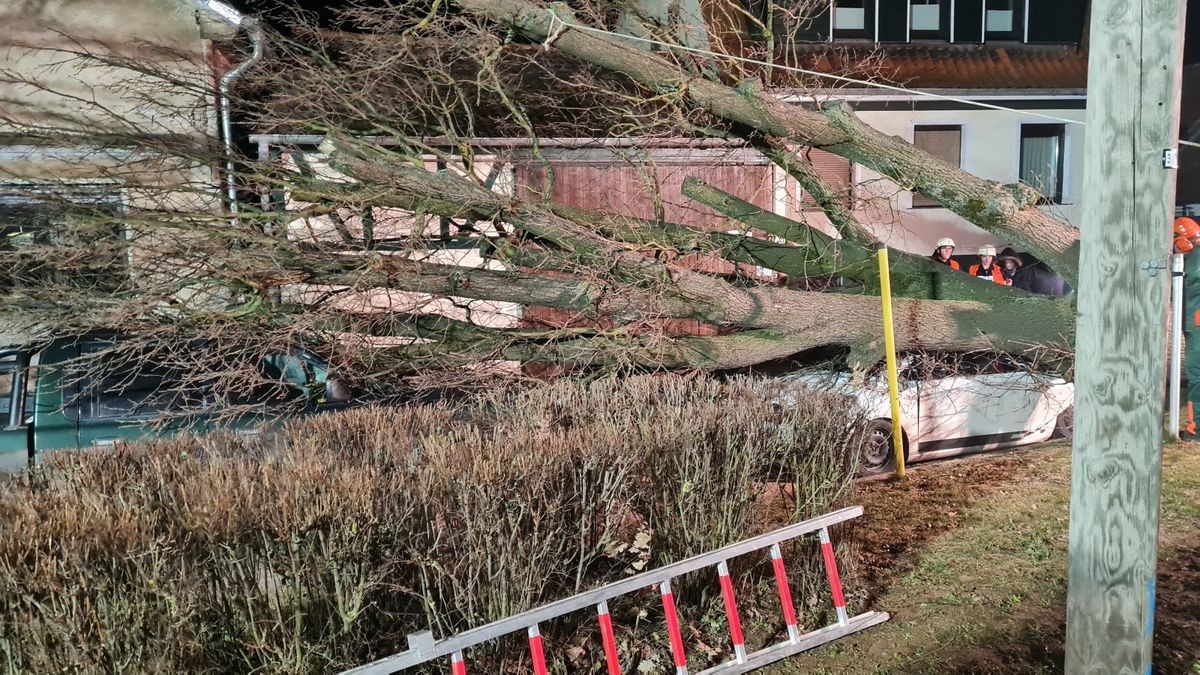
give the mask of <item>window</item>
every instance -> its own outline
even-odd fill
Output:
[[[70,246],[90,253],[70,263],[71,267],[61,267],[36,255],[14,256],[0,273],[0,288],[58,282],[76,286],[87,286],[103,292],[115,292],[128,277],[127,252],[102,243],[126,239],[124,225],[118,221],[123,210],[120,195],[107,186],[71,186],[69,191],[30,186],[4,186],[0,191],[0,258],[8,258],[2,254],[42,246]]]
[[[938,32],[940,28],[940,0],[911,0],[911,12],[910,23],[911,29],[914,33],[925,32]]]
[[[29,409],[36,389],[36,377],[27,359],[13,352],[0,356],[0,430],[10,426],[10,422],[16,422],[16,426],[27,424],[31,412]],[[24,413],[24,419],[14,419],[14,413]]]
[[[848,159],[820,149],[809,148],[802,152],[812,165],[817,175],[841,198],[844,205],[849,205],[851,201],[852,175],[852,165]],[[802,195],[802,205],[807,208],[816,206],[816,202],[808,192],[804,191]]]
[[[958,125],[927,125],[914,127],[914,146],[929,153],[954,167],[961,167],[961,143],[962,127]],[[936,202],[918,193],[913,193],[912,205],[914,208],[940,206]]]
[[[1021,126],[1019,178],[1022,182],[1036,189],[1043,194],[1047,203],[1061,203],[1063,194],[1063,179],[1065,124],[1026,124]]]
[[[839,37],[866,37],[866,0],[837,0],[834,4],[833,22],[834,36]]]
[[[1001,40],[1017,39],[1018,34],[1017,5],[1016,0],[986,0],[986,5],[984,21],[985,35],[986,39]]]
[[[17,399],[17,394],[14,390],[16,369],[15,357],[0,358],[0,428],[4,427],[9,425],[11,410]]]
[[[114,346],[110,343],[98,342],[84,345],[83,352],[86,359],[78,366],[86,368],[86,372],[68,377],[77,381],[81,397],[79,419],[83,421],[151,418],[169,410],[179,410],[202,404],[201,395],[187,395],[184,391],[185,372],[178,366],[164,364],[147,354],[121,350],[102,354]]]

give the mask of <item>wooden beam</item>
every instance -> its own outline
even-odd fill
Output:
[[[1084,183],[1088,196],[1083,206],[1077,333],[1076,404],[1071,488],[1066,663],[1067,673],[1150,673],[1161,465],[1166,304],[1175,172],[1164,168],[1163,149],[1176,148],[1185,0],[1094,0],[1091,21]]]

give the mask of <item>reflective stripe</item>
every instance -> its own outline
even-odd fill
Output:
[[[538,625],[536,623],[528,628],[528,638],[530,649],[532,663],[535,675],[547,675],[547,668],[545,662],[542,639]]]
[[[611,618],[606,601],[601,601],[597,607],[607,667],[608,675],[622,675],[619,663],[617,650]]]

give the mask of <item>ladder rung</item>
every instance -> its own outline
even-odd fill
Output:
[[[822,554],[827,575],[830,586],[833,603],[837,614],[839,624],[845,626],[848,621],[848,617],[844,595],[834,552],[827,528],[821,528],[819,534]]]
[[[547,675],[547,670],[543,648],[543,642],[538,625],[534,624],[528,628],[528,638],[533,668],[535,675]]]

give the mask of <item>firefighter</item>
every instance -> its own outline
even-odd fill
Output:
[[[955,270],[961,270],[960,264],[951,258],[955,249],[955,242],[950,237],[943,237],[936,242],[935,248],[934,252],[930,256],[932,260],[940,264],[946,265]]]
[[[1184,289],[1183,300],[1185,344],[1185,371],[1188,384],[1187,401],[1187,411],[1184,430],[1180,435],[1181,440],[1198,441],[1194,412],[1200,405],[1200,251],[1200,224],[1191,218],[1181,217],[1174,220],[1174,252],[1184,254]]]
[[[979,263],[969,266],[968,273],[975,277],[989,280],[1001,285],[1011,286],[1011,280],[1007,279],[1002,268],[998,265],[994,264],[996,256],[996,248],[991,245],[984,245],[978,251]]]

